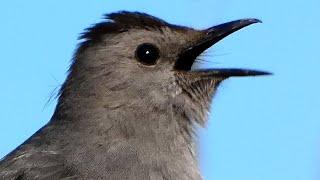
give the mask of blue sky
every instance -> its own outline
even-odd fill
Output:
[[[306,180],[319,179],[320,157],[320,86],[318,78],[320,63],[319,55],[320,29],[319,21],[320,15],[320,1],[316,0],[296,1],[298,0],[282,1],[271,0],[265,1],[243,0],[239,1],[205,0],[149,1],[145,0],[135,1],[78,1],[74,0],[62,1],[24,1],[13,0],[0,2],[0,39],[0,56],[2,67],[0,73],[0,157],[5,155],[25,140],[49,120],[56,104],[56,100],[48,101],[52,93],[63,83],[72,54],[77,42],[77,37],[82,30],[92,24],[99,21],[104,13],[122,10],[143,11],[162,18],[169,22],[196,28],[203,28],[231,20],[249,17],[260,18],[265,23],[252,26],[232,35],[209,50],[206,57],[207,63],[201,65],[207,67],[239,67],[261,69],[273,72],[274,76],[254,78],[233,78],[223,83],[215,97],[208,126],[199,132],[201,150],[200,161],[205,179],[226,180],[268,180],[272,179],[287,180]]]

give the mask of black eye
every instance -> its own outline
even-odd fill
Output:
[[[151,44],[147,43],[146,43],[138,46],[136,50],[136,54],[135,54],[138,61],[146,65],[152,65],[156,64],[156,62],[160,55],[159,54],[159,49],[155,46]]]

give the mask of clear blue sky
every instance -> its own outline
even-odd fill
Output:
[[[11,0],[0,2],[0,57],[1,61],[0,80],[0,157],[5,155],[21,143],[47,122],[51,117],[56,101],[47,102],[52,93],[63,83],[68,65],[77,42],[77,36],[82,30],[100,19],[102,14],[119,10],[128,10],[143,11],[162,18],[170,22],[197,28],[203,28],[230,20],[248,17],[261,18],[265,23],[251,26],[229,37],[208,51],[206,67],[245,67],[268,70],[274,73],[272,77],[245,78],[234,78],[223,83],[215,99],[208,128],[200,131],[201,167],[206,180],[314,180],[320,178],[320,93],[319,73],[320,61],[319,57],[320,27],[320,0],[291,0],[285,1],[271,0],[265,1],[243,0],[205,0],[149,1],[145,0],[131,1],[81,1],[77,0],[59,1],[44,1],[40,0],[26,1]]]

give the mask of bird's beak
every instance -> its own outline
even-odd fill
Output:
[[[242,19],[226,23],[209,28],[202,31],[204,35],[198,40],[183,51],[182,52],[179,57],[175,64],[175,69],[182,71],[190,71],[193,64],[198,56],[202,53],[207,49],[227,36],[249,25],[257,23],[261,23],[261,21],[257,19]],[[215,76],[222,76],[226,77],[235,76],[248,76],[263,75],[267,75],[271,73],[260,71],[245,69],[208,69],[201,72],[207,72],[211,71]]]

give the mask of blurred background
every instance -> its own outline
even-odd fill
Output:
[[[49,120],[56,104],[54,97],[65,78],[69,63],[77,43],[77,36],[88,26],[101,20],[102,14],[119,10],[142,11],[161,18],[171,23],[199,28],[204,28],[231,20],[249,17],[262,19],[264,23],[251,26],[232,35],[208,50],[205,55],[206,62],[201,62],[200,67],[232,67],[260,69],[274,72],[274,76],[250,78],[233,78],[224,82],[215,98],[208,126],[199,131],[200,161],[204,179],[211,180],[309,180],[320,179],[319,169],[320,165],[320,85],[318,77],[320,62],[319,57],[320,27],[319,23],[320,13],[320,0],[265,1],[243,0],[239,1],[205,0],[148,1],[144,0],[134,1],[130,0],[86,1],[71,0],[65,1],[42,1],[38,0],[26,1],[11,0],[0,2],[0,60],[1,64],[0,79],[0,159],[24,141]]]

